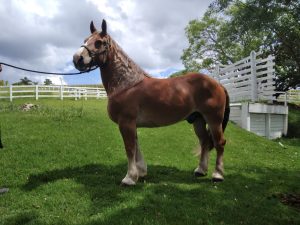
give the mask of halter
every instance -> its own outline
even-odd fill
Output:
[[[95,69],[101,66],[105,65],[105,63],[104,63],[101,65],[100,66],[95,63],[95,57],[98,56],[105,54],[107,54],[108,46],[109,46],[107,42],[105,42],[105,48],[104,50],[100,52],[96,52],[89,49],[86,45],[82,45],[81,47],[85,48],[88,52],[89,56],[92,60],[90,62],[88,66],[89,66],[88,72],[91,71],[93,66],[94,66],[96,67],[92,69]]]

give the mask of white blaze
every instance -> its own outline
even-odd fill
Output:
[[[81,56],[83,57],[83,61],[85,65],[87,65],[91,62],[92,58],[90,57],[88,52],[86,48],[82,47],[80,47],[75,54],[79,55],[77,56]],[[82,45],[87,47],[87,42]]]

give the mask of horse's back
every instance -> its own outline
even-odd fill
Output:
[[[174,79],[173,83],[183,84],[188,91],[188,92],[192,97],[195,110],[203,114],[211,113],[215,111],[223,111],[225,108],[226,98],[226,94],[222,85],[218,83],[215,79],[207,75],[199,73],[188,73],[180,77],[170,78],[170,80]]]
[[[179,77],[163,79],[145,77],[141,83],[127,90],[123,93],[115,97],[115,99],[110,102],[111,110],[118,114],[121,113],[128,113],[134,117],[137,116],[137,122],[139,126],[162,126],[172,124],[185,119],[191,114],[195,112],[206,113],[219,108],[222,96],[218,96],[220,85],[214,80],[207,75],[195,73],[190,73]]]

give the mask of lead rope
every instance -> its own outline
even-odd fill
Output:
[[[81,74],[88,73],[91,71],[96,70],[98,67],[97,66],[93,68],[90,67],[88,71],[72,73],[66,73],[50,72],[40,71],[29,69],[24,68],[12,65],[7,63],[1,62],[0,61],[0,66],[2,65],[10,67],[16,69],[25,71],[35,73],[41,74],[56,75],[77,75]]]

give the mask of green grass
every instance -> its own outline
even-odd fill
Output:
[[[0,101],[0,121],[2,129],[2,140],[5,147],[0,153],[0,186],[10,188],[9,192],[0,196],[0,225],[27,224],[43,225],[48,224],[76,224],[85,225],[108,224],[231,224],[300,224],[300,213],[295,209],[282,204],[277,196],[281,193],[299,193],[300,181],[300,153],[299,142],[283,142],[286,148],[282,148],[277,141],[270,141],[245,131],[231,124],[226,131],[227,144],[225,150],[225,182],[216,184],[212,183],[210,177],[214,167],[215,151],[211,152],[209,176],[202,178],[194,178],[193,171],[199,161],[192,153],[198,144],[191,125],[183,122],[168,127],[151,129],[138,129],[142,151],[148,164],[148,176],[134,187],[124,188],[119,185],[127,170],[127,162],[123,145],[117,126],[110,121],[106,112],[107,101],[103,100],[76,101],[70,100],[51,100],[45,99],[40,101],[28,100],[18,100],[11,104],[5,101]],[[20,112],[17,107],[25,102],[35,102],[41,107],[30,112]]]
[[[289,106],[289,110],[288,131],[288,137],[293,138],[300,138],[300,106],[290,104]]]

